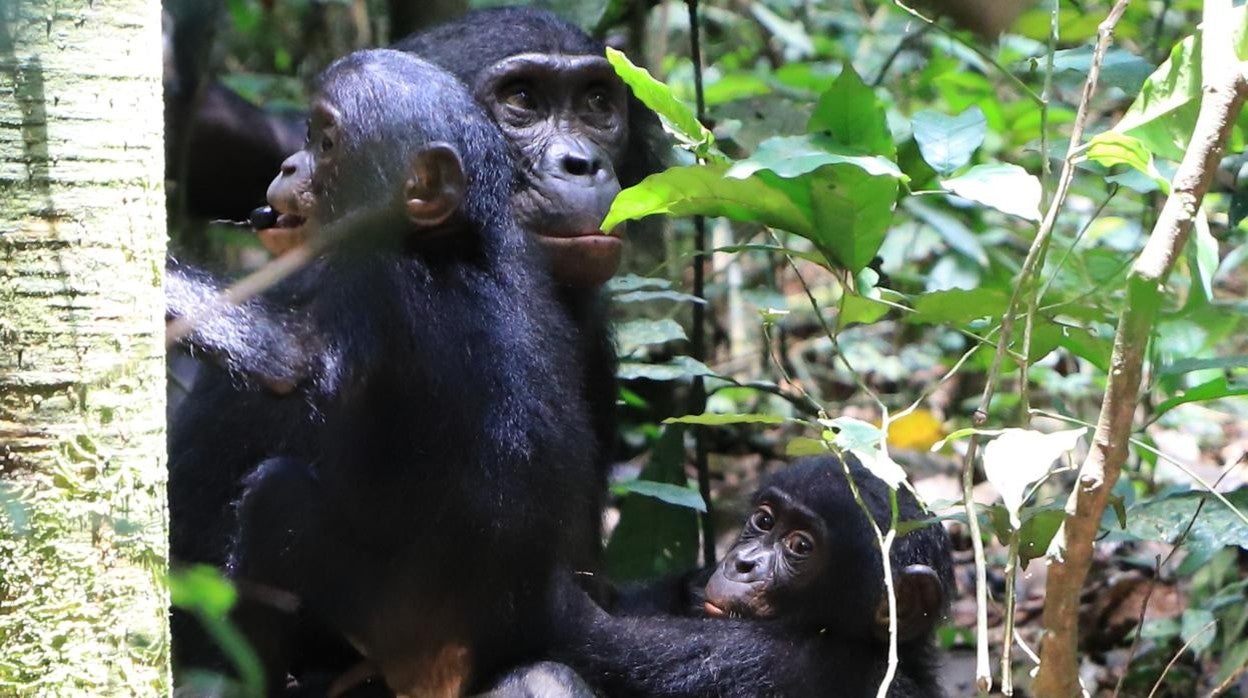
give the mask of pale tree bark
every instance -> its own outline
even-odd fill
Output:
[[[1092,560],[1093,546],[1108,499],[1125,462],[1139,396],[1145,352],[1163,297],[1164,285],[1186,241],[1248,91],[1244,70],[1235,53],[1233,39],[1235,24],[1230,0],[1206,0],[1202,25],[1202,75],[1203,97],[1190,144],[1172,182],[1172,191],[1145,246],[1128,276],[1126,301],[1115,336],[1108,382],[1092,446],[1080,469],[1079,478],[1067,504],[1065,522],[1054,543],[1061,547],[1060,557],[1051,563],[1046,588],[1040,668],[1033,690],[1039,698],[1066,698],[1079,695],[1078,668],[1078,618],[1080,594]]]
[[[168,693],[165,474],[162,275],[165,237],[162,130],[160,6],[158,0],[0,0],[0,695],[77,696],[159,695]]]

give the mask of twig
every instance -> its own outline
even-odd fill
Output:
[[[1136,654],[1142,637],[1142,631],[1145,620],[1146,613],[1158,580],[1161,574],[1162,561],[1159,554],[1155,559],[1154,576],[1149,582],[1148,588],[1139,613],[1135,635],[1121,673],[1116,683],[1112,698],[1117,698]]]
[[[699,489],[706,508],[701,515],[702,548],[704,565],[709,567],[715,564],[715,540],[710,492],[708,452],[705,437],[701,430],[695,430],[693,435],[695,444],[695,467]],[[698,14],[698,0],[686,0],[690,30],[690,45],[695,87],[696,115],[699,123],[705,123],[705,103],[703,82]],[[705,300],[705,265],[707,258],[707,236],[704,216],[694,216],[696,262],[693,266],[693,296]],[[695,361],[706,362],[705,330],[705,303],[695,303],[692,312],[691,352]],[[690,413],[700,413],[705,410],[706,402],[705,382],[702,376],[694,376],[690,399],[691,403]]]
[[[1162,685],[1166,676],[1178,659],[1183,655],[1196,639],[1211,629],[1216,628],[1217,623],[1216,619],[1211,621],[1190,637],[1169,661],[1149,693],[1147,698],[1153,698]]]

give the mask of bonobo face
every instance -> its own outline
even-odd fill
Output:
[[[617,236],[601,234],[599,227],[620,187],[614,166],[623,160],[628,137],[628,91],[604,57],[585,55],[518,54],[500,61],[484,72],[475,87],[476,99],[491,111],[492,116],[515,149],[521,181],[513,197],[514,211],[521,226],[537,236],[551,261],[555,277],[563,283],[591,286],[606,282],[619,266],[622,244]]]
[[[782,491],[774,487],[766,489],[757,499],[759,505],[747,521],[737,542],[717,567],[706,588],[706,612],[713,616],[734,616],[772,619],[785,609],[777,608],[777,601],[800,596],[820,578],[826,568],[828,533],[822,518]]]
[[[350,226],[359,242],[373,233],[421,231],[421,238],[435,237],[456,230],[455,214],[459,211],[467,187],[464,168],[456,148],[444,142],[429,142],[417,146],[384,137],[378,123],[369,123],[365,114],[350,114],[341,109],[324,93],[315,99],[308,123],[307,139],[303,149],[288,158],[266,192],[271,211],[253,213],[253,220],[266,217],[261,235],[285,235],[298,242],[315,237],[322,226],[351,215]],[[329,81],[326,93],[338,85]]]
[[[323,100],[318,100],[309,117],[307,138],[303,148],[285,160],[278,175],[269,186],[266,197],[271,207],[273,217],[261,232],[276,237],[284,235],[299,242],[309,231],[305,227],[309,220],[317,223],[324,222],[327,217],[319,208],[324,199],[324,181],[332,169],[336,169],[341,138],[340,115],[334,107]]]

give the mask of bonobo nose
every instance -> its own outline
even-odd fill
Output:
[[[752,559],[746,559],[739,557],[735,561],[734,568],[740,574],[748,574],[754,570],[757,566],[757,561]]]
[[[283,176],[293,176],[297,170],[297,166],[290,158],[282,163],[280,171]]]
[[[602,168],[602,164],[601,159],[579,153],[567,153],[562,158],[561,165],[564,172],[569,175],[577,177],[591,177],[597,174]]]

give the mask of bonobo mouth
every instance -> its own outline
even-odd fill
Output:
[[[261,243],[272,255],[279,256],[303,243],[306,238],[304,227],[307,218],[293,213],[284,213],[270,206],[262,206],[252,211],[249,220]]]
[[[576,230],[545,230],[536,235],[537,241],[546,254],[555,281],[561,285],[579,287],[595,287],[603,284],[615,274],[620,265],[623,243],[616,233],[619,228],[607,234],[596,228]]]

